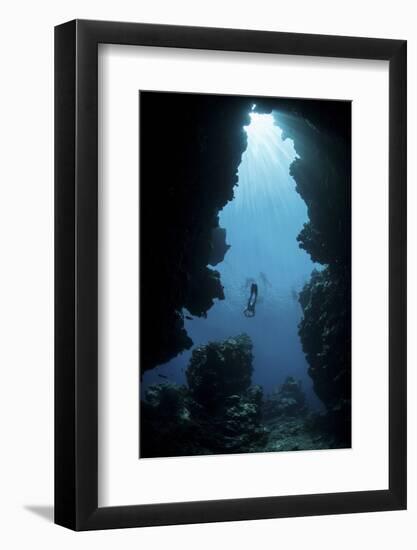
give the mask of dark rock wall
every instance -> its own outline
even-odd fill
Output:
[[[303,317],[299,326],[299,333],[309,366],[309,374],[313,381],[315,391],[328,410],[328,426],[340,443],[349,447],[351,440],[351,185],[350,102],[330,102],[310,111],[311,102],[306,102],[304,117],[290,112],[275,115],[285,133],[294,140],[295,149],[299,156],[290,167],[290,172],[296,183],[296,189],[307,205],[309,219],[298,236],[300,247],[306,250],[314,261],[324,266],[323,270],[315,272],[300,294],[299,300],[303,310]]]
[[[252,360],[253,362],[252,343],[249,337],[245,335],[241,335],[235,338],[230,338],[222,342],[211,342],[204,346],[200,346],[193,350],[189,366],[186,372],[187,383],[194,400],[203,405],[209,411],[214,411],[223,406],[225,400],[232,395],[242,393],[249,388],[253,371]]]
[[[233,188],[237,180],[237,170],[247,143],[243,126],[249,123],[250,98],[231,98],[227,96],[167,93],[140,92],[140,172],[141,186],[140,197],[141,295],[141,372],[169,360],[192,344],[184,328],[181,311],[184,306],[195,316],[204,316],[212,305],[215,298],[223,299],[223,291],[218,272],[208,266],[218,254],[218,242],[212,243],[213,229],[218,228],[218,213],[233,196]]]

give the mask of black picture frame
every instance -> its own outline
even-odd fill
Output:
[[[97,21],[74,20],[55,27],[55,523],[76,530],[87,530],[207,522],[395,510],[406,509],[406,111],[406,41],[212,28],[205,28]],[[387,60],[389,64],[389,474],[389,488],[385,490],[236,499],[110,507],[98,507],[98,286],[98,43],[184,48],[377,60]]]

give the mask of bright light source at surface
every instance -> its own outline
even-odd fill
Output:
[[[282,139],[283,130],[276,124],[273,114],[262,114],[251,112],[249,114],[251,121],[249,125],[243,127],[248,136],[248,147],[256,157],[261,152],[270,157],[273,163],[278,163],[284,160],[292,162],[297,155],[294,149],[293,141],[289,139]]]
[[[256,133],[264,133],[269,131],[274,125],[274,120],[272,114],[260,114],[252,112],[249,115],[251,120],[250,124],[244,128],[248,135]]]

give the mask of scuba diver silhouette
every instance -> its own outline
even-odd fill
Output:
[[[256,283],[252,283],[251,288],[250,294],[248,302],[247,307],[244,311],[244,315],[247,317],[254,317],[255,315],[255,307],[257,299],[258,293],[258,287]]]

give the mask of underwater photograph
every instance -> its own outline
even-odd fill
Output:
[[[351,101],[139,91],[140,252],[140,303],[139,458],[145,458],[350,448],[351,444]]]

